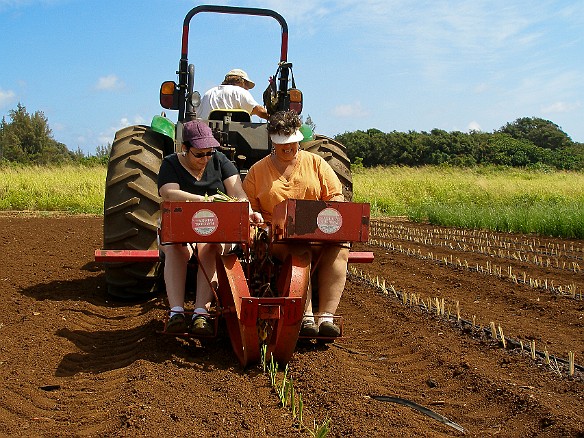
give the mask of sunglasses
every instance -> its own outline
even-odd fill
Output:
[[[192,151],[192,149],[188,151],[196,158],[200,158],[213,156],[214,155],[216,151],[214,149],[208,152],[200,152],[196,153]]]

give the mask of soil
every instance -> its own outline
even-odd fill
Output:
[[[399,220],[376,221],[369,244],[354,245],[354,250],[374,251],[374,263],[354,265],[338,312],[344,320],[344,337],[331,344],[305,342],[299,345],[288,367],[295,391],[302,394],[304,423],[308,428],[330,419],[331,437],[446,437],[450,436],[555,437],[584,437],[584,389],[582,365],[584,358],[584,282],[583,241],[488,233],[474,234]],[[311,436],[310,431],[298,427],[289,408],[281,407],[267,376],[259,366],[240,368],[224,331],[215,339],[203,341],[160,335],[167,304],[162,296],[139,302],[117,302],[106,295],[103,267],[93,261],[93,250],[102,247],[102,218],[94,216],[67,216],[2,213],[0,217],[0,374],[0,436],[107,436],[136,437],[141,436],[294,437]],[[406,405],[375,399],[376,395],[414,402],[460,426],[464,432]],[[491,336],[490,323],[503,330],[507,346]],[[575,352],[575,372],[570,377],[567,362],[569,352]],[[530,344],[534,339],[537,355],[531,358]],[[435,308],[445,299],[444,312]],[[460,320],[456,316],[456,301],[460,309]],[[552,357],[546,365],[545,351]]]

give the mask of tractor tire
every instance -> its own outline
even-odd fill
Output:
[[[131,126],[116,132],[109,159],[106,181],[104,207],[104,249],[139,250],[157,249],[157,228],[160,215],[159,208],[161,199],[158,195],[157,177],[164,154],[165,137],[146,126]],[[119,299],[131,299],[148,298],[157,294],[161,268],[160,263],[106,263],[105,272],[108,294]]]
[[[347,154],[346,148],[343,144],[325,136],[319,135],[315,135],[315,140],[302,143],[303,149],[321,156],[333,169],[342,183],[345,201],[351,201],[353,196],[353,188],[352,175],[350,165],[350,161]]]

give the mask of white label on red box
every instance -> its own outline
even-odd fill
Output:
[[[341,229],[342,223],[342,217],[339,211],[333,208],[326,208],[320,212],[317,217],[317,226],[323,233],[327,234],[331,234],[335,233]]]
[[[218,218],[214,212],[206,209],[202,209],[197,211],[192,218],[192,227],[195,232],[200,235],[206,236],[210,235],[216,231],[218,227]]]

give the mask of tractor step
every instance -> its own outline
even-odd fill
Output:
[[[116,263],[123,262],[127,263],[134,262],[156,262],[160,259],[159,250],[99,250],[95,250],[94,258],[96,262],[103,263]]]

